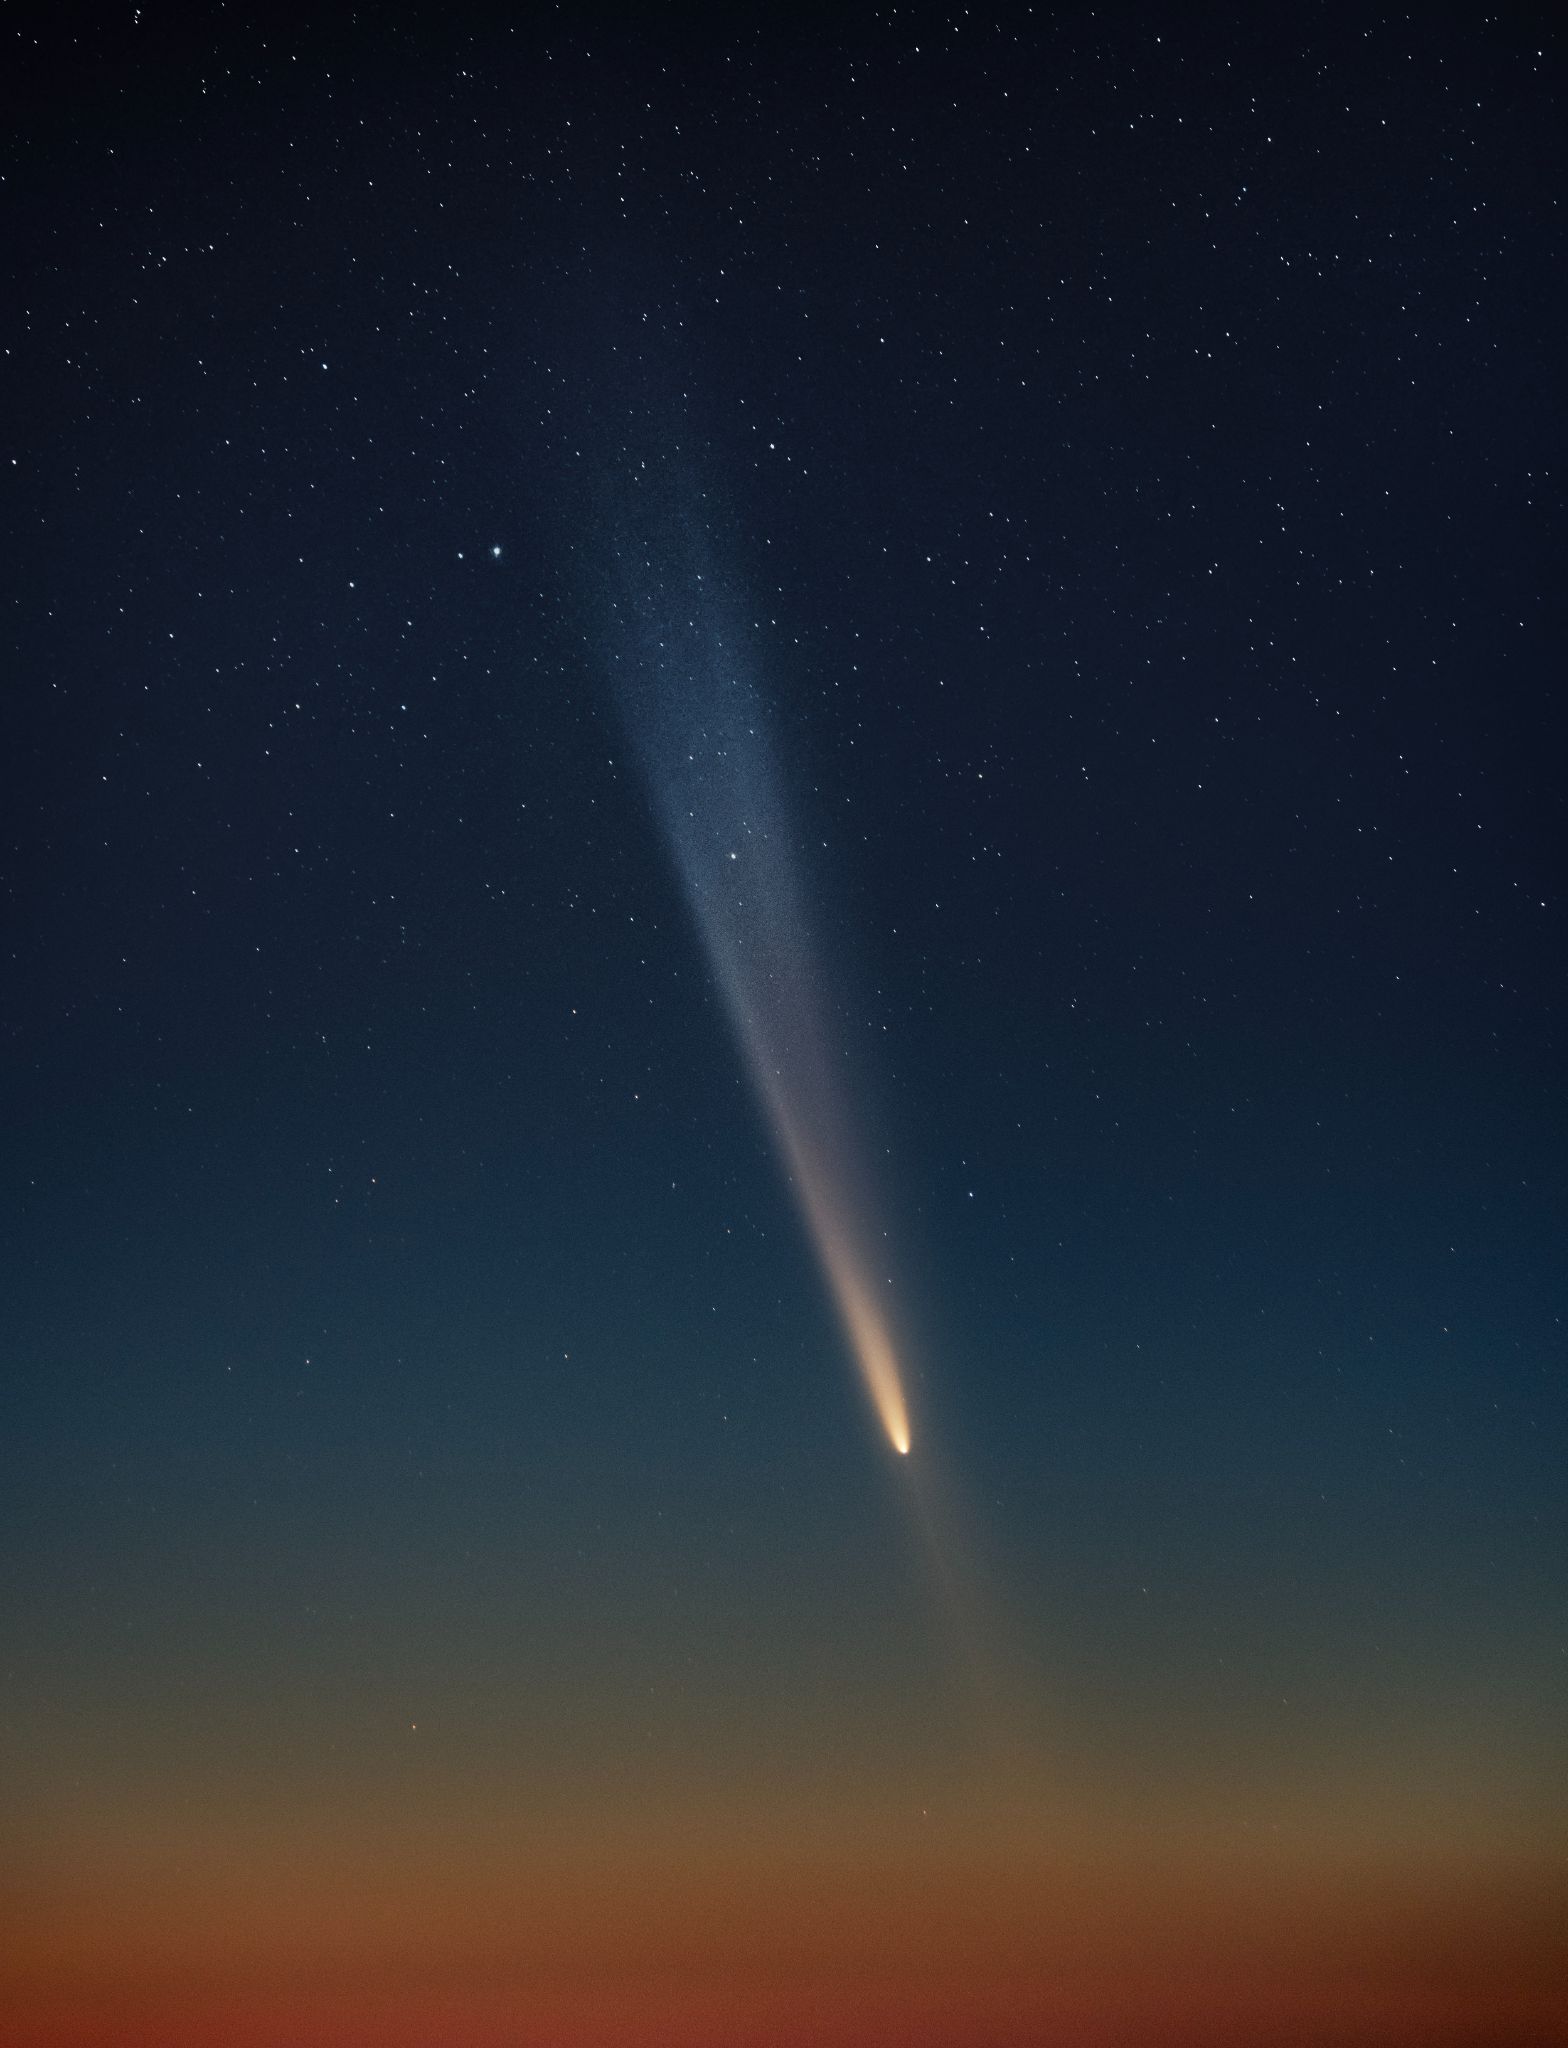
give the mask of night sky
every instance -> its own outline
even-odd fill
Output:
[[[4,1198],[0,1485],[0,2036],[10,2048],[1318,2048],[1514,2048],[1568,2038],[1563,1322],[1563,37],[1528,10],[712,13],[134,11],[14,10],[4,21]]]

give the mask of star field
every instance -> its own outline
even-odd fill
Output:
[[[7,25],[5,357],[7,1047],[0,1642],[0,2008],[18,2048],[424,2044],[965,2048],[1278,2042],[1510,2048],[1561,2032],[1562,1382],[1562,35],[1543,11],[1406,18],[1308,11],[431,12],[193,17],[27,10]],[[905,1459],[866,1362],[882,1342],[913,1420]]]

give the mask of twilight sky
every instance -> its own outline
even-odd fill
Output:
[[[1209,2048],[1523,2048],[1568,2034],[1563,1319],[1563,38],[1540,11],[1407,18],[1328,9],[580,13],[161,11],[24,9],[4,27],[5,1025],[0,1526],[0,2006],[8,2048]]]

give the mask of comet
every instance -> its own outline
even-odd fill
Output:
[[[833,1004],[823,950],[807,908],[805,838],[791,802],[770,710],[758,680],[757,630],[713,566],[699,516],[688,501],[681,516],[654,522],[623,543],[613,651],[619,699],[641,770],[745,1064],[870,1404],[892,1448],[903,1457],[911,1451],[910,1416],[887,1299],[891,1288],[863,1142],[849,1096],[849,1037],[844,1012]]]

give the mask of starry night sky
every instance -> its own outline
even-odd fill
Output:
[[[25,9],[5,23],[5,1205],[0,1443],[0,2006],[17,2047],[1030,2048],[1039,2043],[1544,2044],[1565,2028],[1562,1075],[1563,39],[1540,16],[1247,9],[672,15],[141,12]],[[915,1420],[906,1462],[869,1409],[716,953],[710,902],[733,840],[756,887],[723,928],[806,1007]]]

